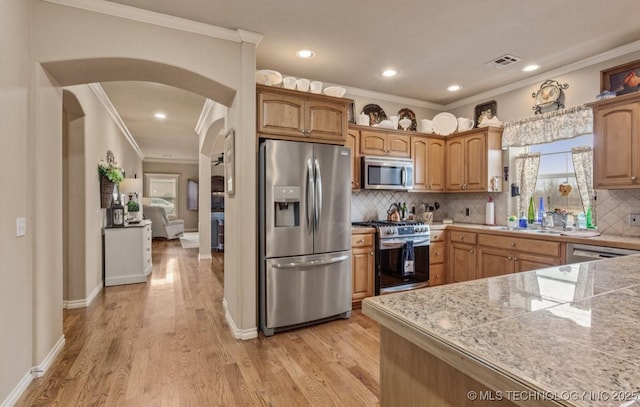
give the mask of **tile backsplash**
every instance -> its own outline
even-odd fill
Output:
[[[392,203],[397,202],[406,203],[408,208],[414,207],[417,214],[422,214],[421,205],[428,202],[432,207],[436,201],[440,204],[440,208],[434,212],[434,222],[440,222],[445,218],[451,218],[458,223],[476,223],[481,224],[485,222],[485,210],[488,197],[492,195],[495,205],[496,223],[506,225],[507,207],[507,193],[430,193],[363,190],[352,193],[351,215],[352,221],[386,219],[388,210]],[[465,215],[465,208],[469,208],[469,216]]]
[[[414,207],[418,215],[422,213],[421,206],[424,202],[432,205],[436,202],[440,203],[440,208],[434,212],[434,222],[440,222],[445,218],[452,218],[455,223],[468,223],[481,224],[485,223],[485,210],[488,196],[492,196],[495,203],[495,210],[496,224],[506,225],[506,218],[509,214],[508,209],[509,194],[507,192],[497,193],[430,193],[363,190],[353,192],[351,204],[351,220],[356,221],[386,219],[388,209],[393,202],[406,202],[408,208]],[[640,226],[629,226],[628,221],[629,213],[640,213],[640,190],[597,190],[597,199],[596,208],[597,218],[596,222],[598,231],[604,234],[618,235],[633,237],[640,237]],[[465,208],[469,208],[469,216],[465,215]]]
[[[604,234],[619,235],[633,237],[640,237],[640,226],[629,226],[628,221],[629,213],[640,213],[640,190],[597,190],[597,227],[600,232]]]

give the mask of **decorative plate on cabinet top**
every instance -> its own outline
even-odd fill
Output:
[[[278,72],[273,70],[269,70],[265,69],[266,70],[260,70],[256,71],[256,83],[264,85],[275,86],[279,85],[283,81],[282,75]]]
[[[368,115],[370,119],[370,125],[379,124],[382,120],[386,120],[387,117],[383,109],[379,105],[375,104],[368,104],[364,106],[361,113]]]
[[[458,126],[458,122],[456,116],[447,112],[443,112],[438,114],[434,117],[432,121],[433,125],[433,129],[436,134],[446,136],[451,134],[455,132]]]
[[[398,119],[401,120],[404,118],[410,119],[411,120],[411,124],[407,130],[412,131],[417,131],[417,122],[415,117],[415,113],[411,110],[407,108],[403,108],[398,111]],[[402,129],[402,128],[399,124],[398,129]]]

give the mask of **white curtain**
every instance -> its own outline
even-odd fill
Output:
[[[597,218],[595,211],[593,188],[593,151],[591,147],[574,147],[572,150],[572,158],[578,187],[582,202],[584,211],[585,214],[588,208],[592,207],[592,216],[594,223]]]
[[[528,209],[529,199],[535,191],[540,161],[540,153],[534,153],[530,154],[521,154],[515,158],[516,176],[519,181],[520,187],[520,193],[518,207],[518,215],[523,212],[526,214]]]
[[[513,146],[521,147],[530,145],[546,143],[558,140],[574,138],[580,135],[592,133],[593,121],[593,116],[592,109],[583,105],[570,108],[559,110],[505,123],[502,139],[502,145],[503,149]]]

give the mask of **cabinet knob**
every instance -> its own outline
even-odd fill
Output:
[[[369,255],[372,255],[373,257],[374,253],[373,251],[369,253],[371,254]]]
[[[470,250],[470,253],[473,254],[475,253],[475,250],[471,249],[473,250]]]
[[[438,256],[441,254],[439,252],[435,252],[435,255]]]
[[[512,247],[515,247],[516,245],[515,241],[514,243],[513,241],[511,244]]]
[[[361,239],[356,242],[358,243],[364,243],[365,240],[363,239]]]
[[[464,240],[464,236],[460,236],[460,240]]]
[[[514,261],[518,261],[519,259],[516,257],[514,257]]]
[[[636,176],[632,176],[631,179],[632,181],[636,181],[637,179],[637,177]]]
[[[508,256],[508,259],[509,261],[512,260],[512,256]]]

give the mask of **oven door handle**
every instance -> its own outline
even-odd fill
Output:
[[[381,246],[392,247],[399,247],[404,245],[408,241],[406,240],[394,239],[392,240],[385,240],[380,242]],[[414,246],[419,245],[424,243],[428,243],[430,239],[425,239],[421,240],[414,240],[413,242]]]

